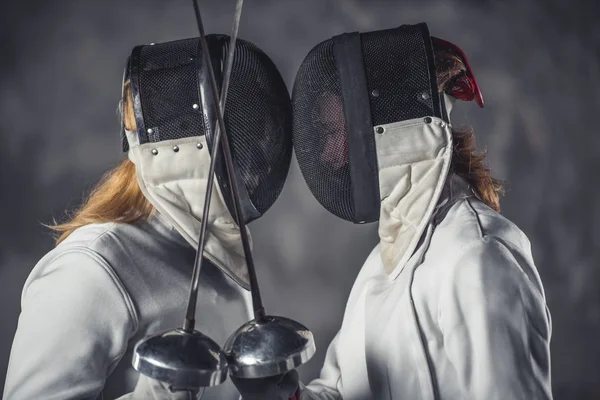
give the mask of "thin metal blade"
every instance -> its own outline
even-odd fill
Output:
[[[214,173],[218,152],[220,147],[224,154],[228,177],[232,192],[234,211],[239,222],[242,242],[250,275],[251,286],[253,294],[253,302],[256,306],[256,297],[254,292],[258,293],[257,299],[261,310],[263,309],[254,271],[252,258],[244,220],[241,214],[241,208],[239,202],[239,194],[233,172],[233,165],[223,119],[223,111],[225,107],[227,92],[230,79],[241,15],[243,0],[237,1],[228,55],[226,60],[225,71],[220,99],[217,109],[217,123],[215,131],[213,147],[211,151],[211,160],[208,176],[213,178],[208,179],[198,246],[192,277],[192,282],[184,326],[185,331],[190,331],[194,329],[200,270],[202,265],[202,256],[204,248],[208,216],[214,183]],[[209,72],[211,90],[214,98],[219,98],[215,79],[199,7],[197,0],[193,0],[194,9],[198,26],[204,59],[207,61],[205,65]],[[224,142],[220,146],[222,137]]]

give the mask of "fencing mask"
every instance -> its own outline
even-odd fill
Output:
[[[175,41],[135,47],[128,60],[123,81],[124,103],[131,102],[136,128],[128,131],[123,122],[123,149],[136,166],[137,179],[143,193],[152,204],[193,247],[197,248],[212,146],[216,124],[216,105],[219,100],[213,98],[199,37]],[[287,176],[292,153],[290,97],[283,79],[271,59],[256,45],[238,38],[236,46],[224,116],[234,167],[235,177],[239,188],[242,213],[246,222],[259,218],[268,210],[279,196]],[[212,196],[204,256],[228,274],[241,285],[248,288],[248,279],[238,226],[235,222],[232,197],[222,156],[220,156],[215,169],[217,182]],[[225,58],[229,45],[229,37],[225,35],[206,35],[212,63],[220,92]]]
[[[338,35],[315,46],[306,57],[297,74],[292,95],[294,148],[301,171],[314,196],[325,208],[340,218],[356,223],[378,222],[383,265],[389,274],[399,272],[414,250],[439,198],[449,170],[452,152],[452,138],[449,113],[455,97],[465,100],[476,98],[482,107],[483,101],[469,66],[463,80],[454,82],[443,92],[438,91],[433,42],[461,51],[450,43],[430,37],[426,23],[364,33],[353,33]]]

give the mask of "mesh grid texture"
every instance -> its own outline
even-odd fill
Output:
[[[156,44],[143,47],[140,54],[139,69],[139,83],[142,111],[146,129],[152,129],[152,133],[148,133],[148,138],[150,142],[176,139],[204,134],[204,128],[202,112],[193,108],[193,104],[199,104],[197,84],[196,67],[197,39],[185,39],[179,41]]]
[[[293,133],[294,147],[299,165],[306,182],[315,197],[324,207],[335,215],[349,221],[356,220],[353,188],[348,161],[347,135],[358,133],[347,131],[341,87],[348,82],[341,82],[336,65],[333,38],[316,45],[305,58],[297,74],[292,95],[293,115]],[[364,66],[367,82],[372,126],[386,124],[426,116],[434,115],[428,63],[422,29],[417,25],[407,25],[397,28],[360,34]]]
[[[290,97],[287,87],[277,68],[269,57],[254,44],[237,39],[231,77],[226,104],[225,121],[233,159],[239,167],[241,175],[252,202],[259,213],[263,214],[274,202],[280,194],[287,177],[292,153],[291,121],[292,121]],[[224,45],[223,54],[228,51],[229,37],[223,36],[228,40],[223,40]]]
[[[268,210],[278,197],[286,180],[292,153],[290,97],[284,81],[270,58],[256,46],[238,38],[233,64],[224,117],[233,161],[239,172],[253,207],[262,215]],[[194,38],[146,46],[142,48],[139,67],[140,91],[143,117],[147,129],[152,129],[147,138],[152,142],[204,135],[206,131],[198,93],[196,63],[200,39]],[[207,40],[212,54],[220,54],[219,65],[223,66],[229,39],[227,35],[207,35]],[[227,183],[225,164],[221,162],[216,174],[228,207],[233,214],[231,193]],[[194,109],[193,104],[198,104],[200,108]]]
[[[346,130],[340,82],[335,62],[332,41],[328,40],[318,45],[307,55],[297,74],[293,91],[293,133],[294,147],[299,166],[307,184],[315,197],[328,211],[343,219],[352,220],[354,216],[354,206],[351,188],[350,171],[348,164]]]
[[[433,101],[430,95],[431,91],[425,46],[420,26],[408,25],[393,29],[377,31],[361,34],[362,46],[369,93],[378,92],[378,96],[370,95],[371,112],[373,126],[377,126],[410,119],[433,115]]]

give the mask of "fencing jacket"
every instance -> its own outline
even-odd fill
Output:
[[[27,279],[22,294],[22,308],[11,352],[3,399],[8,400],[23,400],[114,399],[134,390],[139,375],[131,366],[133,346],[144,336],[179,326],[183,323],[195,254],[195,249],[158,214],[150,220],[134,224],[109,223],[88,225],[78,229],[40,260]],[[230,334],[251,318],[251,296],[220,269],[204,261],[200,281],[196,329],[206,334],[222,346]],[[205,389],[202,400],[238,400],[240,395],[229,380],[221,385]]]
[[[422,236],[420,244],[407,262],[391,275],[384,268],[379,245],[372,251],[357,277],[348,300],[341,328],[329,346],[320,378],[302,387],[301,399],[388,400],[551,400],[550,358],[549,345],[551,333],[551,322],[541,281],[533,261],[529,240],[514,224],[482,203],[460,178],[452,177],[448,181],[435,213]]]

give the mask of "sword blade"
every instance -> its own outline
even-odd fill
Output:
[[[195,315],[199,283],[199,277],[202,264],[208,216],[214,183],[214,172],[220,146],[225,160],[229,183],[232,191],[234,213],[237,219],[240,230],[243,247],[249,274],[254,308],[256,317],[261,318],[265,315],[258,287],[249,240],[239,201],[239,194],[233,168],[233,164],[223,118],[223,111],[225,107],[227,92],[229,85],[241,15],[243,0],[237,1],[228,54],[226,61],[222,90],[219,103],[215,105],[217,109],[217,120],[209,170],[208,180],[198,245],[192,277],[192,282],[184,326],[185,331],[193,331],[195,323]],[[214,99],[219,98],[206,37],[199,7],[198,0],[193,0],[194,10],[199,31],[204,61],[204,65],[208,71],[211,90]]]

